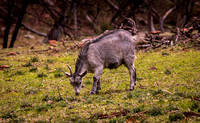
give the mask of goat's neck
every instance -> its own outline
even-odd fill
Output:
[[[86,70],[87,72],[87,64],[84,62],[80,62],[82,63],[77,66],[77,63],[76,66],[75,74],[80,75],[84,73]]]

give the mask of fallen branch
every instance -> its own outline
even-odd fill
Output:
[[[200,113],[190,112],[184,112],[182,113],[186,116],[184,117],[191,117],[195,116],[196,117],[200,117]]]
[[[137,45],[136,48],[147,48],[151,46],[151,44],[147,44],[143,45]]]
[[[40,36],[46,37],[46,34],[35,30],[33,29],[32,29],[23,23],[21,25],[27,30]]]
[[[106,0],[106,1],[110,6],[116,10],[119,10],[119,7],[113,3],[109,0]]]
[[[148,111],[141,111],[143,112],[136,113],[130,116],[128,120],[127,119],[127,123],[133,123],[131,122],[137,123],[137,119],[141,118],[141,115],[147,112]]]
[[[192,39],[187,39],[182,42],[185,48],[186,46],[187,48],[186,42],[190,41]]]
[[[129,112],[123,109],[121,110],[119,111],[121,112],[114,112],[110,114],[99,114],[97,113],[92,116],[92,118],[97,117],[99,119],[114,118],[112,117],[126,116],[128,113]]]
[[[65,48],[66,48],[65,43],[63,39],[61,39],[62,44],[64,47]]]
[[[167,90],[162,89],[163,92],[166,92],[170,94],[170,95],[174,95],[172,93]]]

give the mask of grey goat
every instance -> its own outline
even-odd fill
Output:
[[[136,69],[134,65],[135,53],[135,42],[131,35],[132,34],[127,31],[122,29],[116,29],[118,30],[109,31],[101,35],[84,45],[78,56],[75,67],[75,71],[73,74],[71,67],[67,65],[70,71],[70,73],[64,72],[68,78],[69,76],[70,82],[70,83],[73,87],[76,95],[79,95],[82,85],[82,78],[88,73],[86,72],[94,73],[93,82],[93,86],[90,92],[92,94],[98,93],[101,88],[100,81],[100,77],[104,68],[108,68],[110,69],[117,68],[121,65],[123,64],[128,68],[130,75],[130,86],[129,90],[133,90],[135,85],[136,85]]]

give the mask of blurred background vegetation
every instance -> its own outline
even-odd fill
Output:
[[[60,40],[60,37],[68,38],[69,40],[82,38],[84,36],[89,36],[102,33],[107,30],[118,28],[120,24],[124,22],[126,18],[130,18],[136,22],[137,27],[139,31],[146,32],[150,32],[158,30],[165,32],[171,30],[175,30],[177,27],[181,29],[194,17],[198,17],[200,12],[200,2],[197,0],[128,0],[94,0],[96,1],[90,0],[0,0],[0,28],[1,26],[0,35],[0,45],[4,48],[13,47],[15,43],[17,47],[25,45],[46,43],[50,40]]]

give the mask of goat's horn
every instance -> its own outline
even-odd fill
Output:
[[[128,20],[133,24],[132,31],[134,31],[136,34],[137,30],[137,29],[135,21],[130,18],[125,18]]]
[[[136,27],[136,25],[135,21],[130,18],[125,18],[128,20],[132,22],[134,27],[135,25]]]
[[[67,67],[69,68],[71,76],[73,75],[73,73],[71,68],[68,64]]]
[[[63,70],[62,71],[67,77],[71,77],[70,73],[68,73]]]

